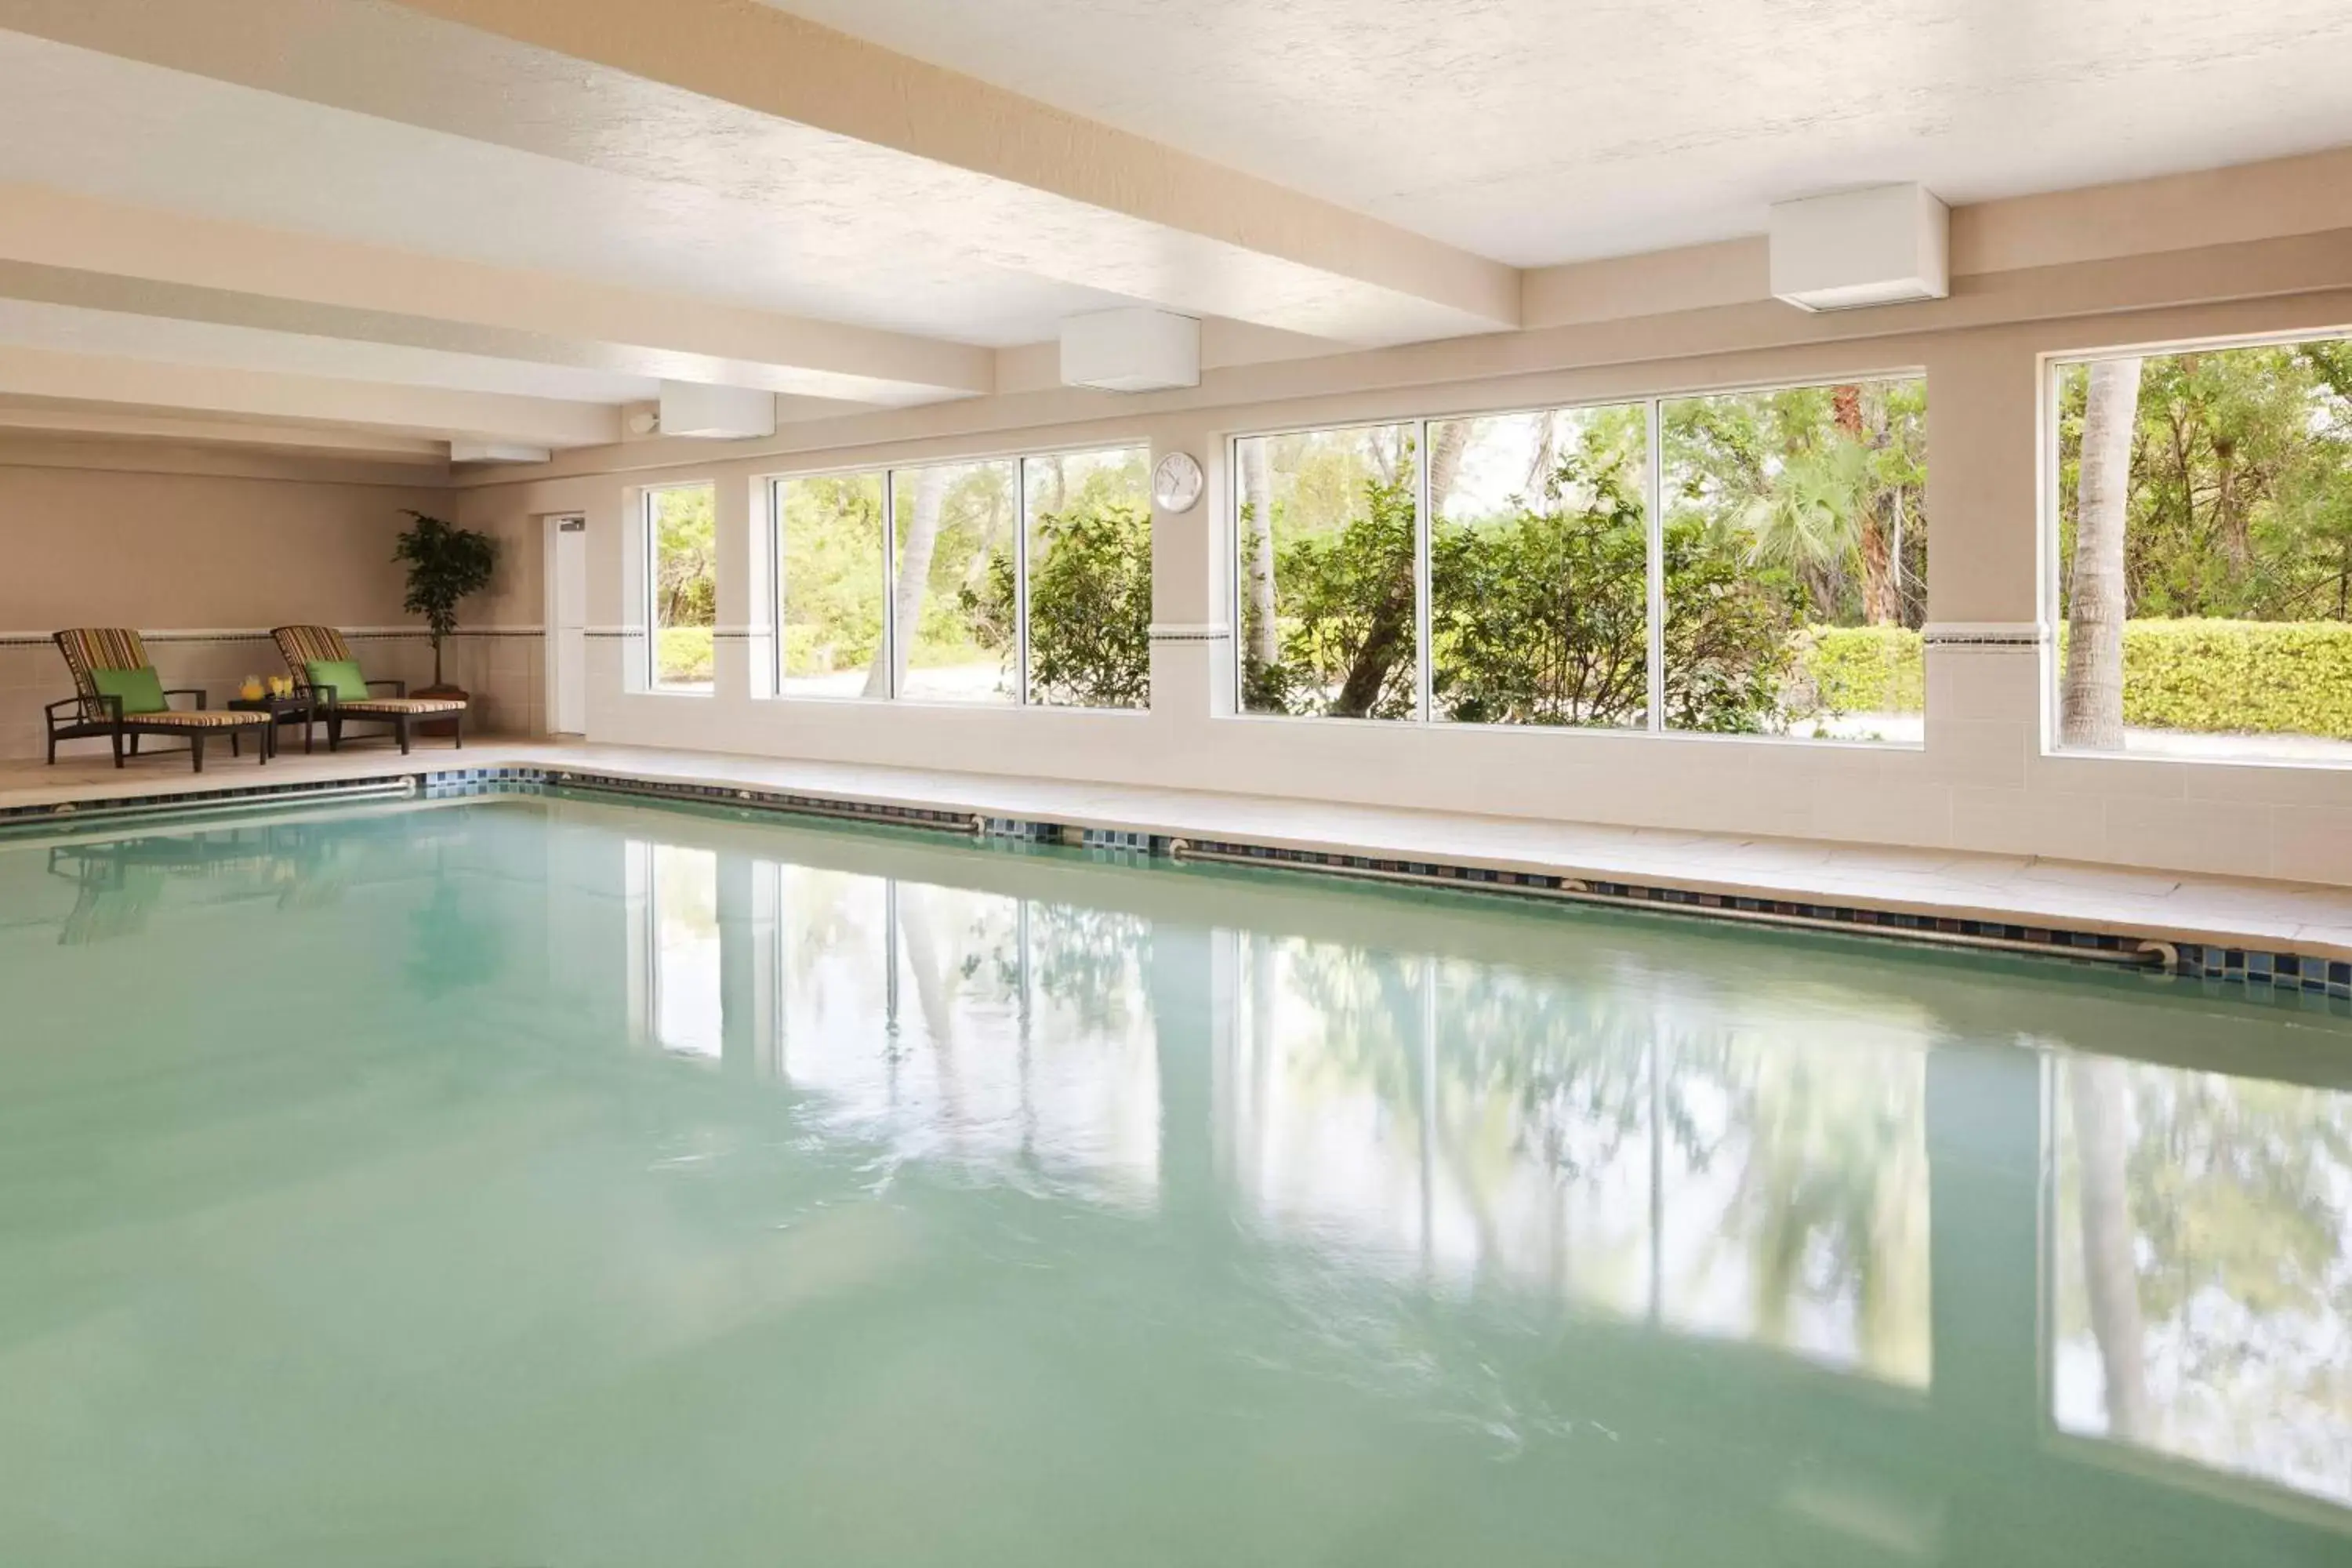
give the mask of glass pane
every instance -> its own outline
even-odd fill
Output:
[[[721,1054],[721,945],[718,921],[717,858],[714,851],[661,844],[654,849],[656,1034],[661,1047],[671,1051],[716,1058]]]
[[[712,689],[713,631],[716,622],[715,577],[715,491],[709,484],[662,488],[646,493],[646,518],[652,542],[651,621],[654,629],[653,683],[658,689],[708,693]]]
[[[1409,720],[1416,709],[1415,462],[1413,426],[1388,425],[1244,438],[1236,443],[1241,706],[1249,712]]]
[[[1024,460],[1031,532],[1029,547],[1030,700],[1034,703],[1108,709],[1143,709],[1149,707],[1151,609],[1151,542],[1147,447],[1125,447],[1096,452],[1036,457]]]
[[[1016,522],[1014,462],[1001,460],[894,470],[895,567],[894,601],[899,696],[929,701],[1011,702],[1017,700],[1016,646],[1010,590]]]
[[[2059,375],[2060,742],[2066,747],[2164,756],[2352,762],[2352,339],[2180,353],[2064,366]]]
[[[1641,728],[1647,724],[1647,409],[1638,405],[1555,410],[1437,422],[1429,426],[1433,716],[1465,722]]]
[[[1666,727],[1675,730],[1918,743],[1923,736],[1927,547],[1926,383],[1908,378],[1672,400],[1663,405]]]
[[[875,473],[788,479],[778,485],[778,515],[781,521],[781,691],[790,697],[887,697],[887,673],[881,663],[884,612],[883,475]]]

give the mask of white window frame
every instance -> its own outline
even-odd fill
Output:
[[[2352,770],[2352,761],[2267,754],[2258,750],[2228,755],[2097,750],[2063,745],[2063,671],[2060,640],[2064,624],[2062,562],[2063,465],[2060,459],[2062,376],[2067,369],[2118,358],[2153,358],[2189,353],[2294,346],[2315,342],[2352,341],[2352,322],[2284,331],[2165,340],[2049,352],[2040,356],[2037,453],[2040,516],[2037,530],[2037,623],[2042,651],[2041,755],[2096,763],[2284,768],[2341,772]]]
[[[1087,457],[1134,451],[1144,454],[1147,469],[1147,510],[1150,443],[1140,439],[1055,447],[874,466],[851,466],[775,474],[767,479],[769,551],[768,613],[775,622],[773,689],[780,700],[843,703],[889,703],[967,710],[1049,710],[1126,716],[1149,711],[1149,700],[1144,709],[1108,709],[1038,702],[1031,690],[1030,540],[1032,518],[1029,496],[1030,464],[1053,457]],[[1013,695],[1005,701],[963,702],[908,698],[902,689],[898,666],[896,496],[898,476],[933,468],[968,468],[992,463],[1011,464],[1014,494],[1014,679]],[[788,694],[783,612],[787,587],[784,486],[828,477],[870,477],[880,479],[882,502],[881,534],[882,645],[888,678],[887,692],[880,697]]]
[[[1661,392],[1634,397],[1606,397],[1404,417],[1349,419],[1240,431],[1226,437],[1226,515],[1232,520],[1225,548],[1226,612],[1235,633],[1231,674],[1234,719],[1249,721],[1328,723],[1523,734],[1606,736],[1860,749],[1874,752],[1922,751],[1925,743],[1762,734],[1729,734],[1671,729],[1664,724],[1665,683],[1663,472],[1663,408],[1667,403],[1878,382],[1927,380],[1924,368],[1912,367]],[[1431,515],[1427,457],[1432,426],[1488,418],[1639,406],[1644,410],[1647,446],[1644,497],[1647,606],[1645,634],[1646,723],[1640,727],[1475,723],[1437,719],[1433,712],[1433,595],[1429,578],[1434,522]],[[1266,713],[1245,707],[1246,653],[1239,647],[1245,575],[1240,563],[1241,443],[1282,436],[1399,427],[1410,429],[1416,444],[1415,549],[1416,704],[1412,715],[1394,720]]]

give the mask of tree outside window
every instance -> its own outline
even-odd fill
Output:
[[[2336,340],[2104,358],[2061,365],[2056,374],[2059,738],[2066,748],[2168,756],[2352,762],[2352,341]]]
[[[709,483],[667,487],[647,491],[645,500],[650,561],[653,685],[659,689],[709,692],[713,679],[713,637],[717,620],[715,491]]]

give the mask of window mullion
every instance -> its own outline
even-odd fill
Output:
[[[1016,529],[1013,546],[1015,585],[1016,706],[1030,706],[1029,537],[1030,532],[1028,458],[1023,457],[1014,462]]]
[[[896,469],[886,468],[883,472],[882,560],[883,580],[883,653],[886,675],[885,700],[895,700],[898,697],[898,617],[895,575],[896,534]]]
[[[1432,622],[1432,505],[1430,424],[1424,419],[1416,425],[1417,451],[1415,500],[1415,563],[1416,719],[1425,724],[1433,719],[1433,658],[1431,638]]]
[[[1666,600],[1664,553],[1664,514],[1662,472],[1663,399],[1652,398],[1648,405],[1645,517],[1647,595],[1646,639],[1648,730],[1653,734],[1664,732],[1664,658]]]

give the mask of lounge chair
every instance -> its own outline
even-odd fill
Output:
[[[142,735],[169,735],[188,741],[194,772],[203,772],[206,739],[226,732],[235,753],[248,731],[257,741],[257,763],[266,764],[270,748],[269,714],[207,709],[203,689],[163,689],[147,657],[138,632],[126,628],[79,628],[57,632],[54,638],[72,674],[78,695],[46,705],[48,763],[55,764],[59,741],[103,737],[111,742],[115,767],[125,766],[125,737],[130,740],[129,754],[136,755]],[[173,697],[194,698],[194,708],[175,709],[169,705]]]
[[[317,625],[276,627],[271,634],[299,688],[307,689],[327,724],[331,752],[339,749],[344,723],[351,721],[379,723],[392,728],[403,754],[410,752],[413,722],[423,720],[451,720],[457,749],[462,749],[463,722],[469,704],[463,698],[408,697],[404,681],[364,679],[347,642],[336,629]],[[376,696],[376,688],[392,688],[391,696]]]

